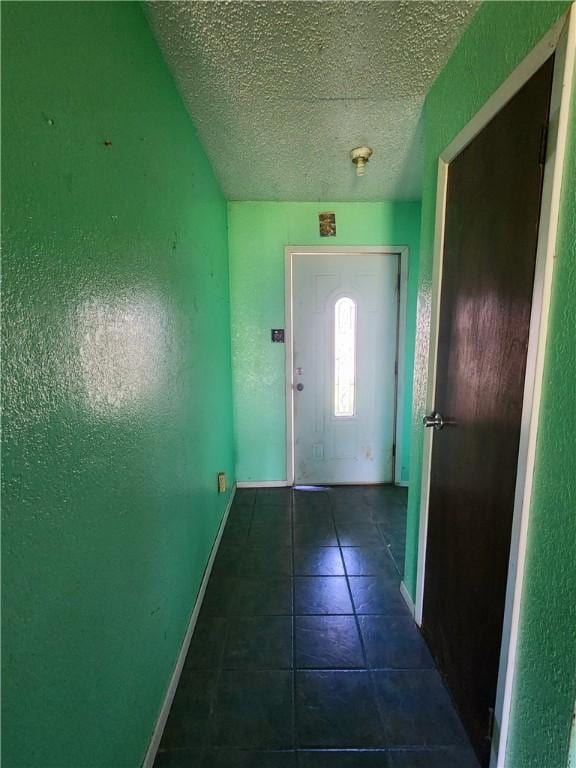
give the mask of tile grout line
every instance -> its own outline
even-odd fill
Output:
[[[215,718],[217,708],[221,678],[224,671],[224,660],[230,632],[230,614],[228,609],[224,618],[225,624],[223,644],[216,675],[215,685],[213,699],[203,743],[201,750],[200,763],[200,768],[210,768],[205,762],[210,752],[214,746],[212,743],[212,738],[215,730],[216,716]],[[250,521],[248,525],[248,533],[240,557],[241,561],[245,550],[252,522],[253,515],[256,502],[256,493],[250,508]],[[236,589],[240,563],[238,561],[236,568],[233,592]]]
[[[358,752],[392,753],[405,751],[416,752],[435,752],[442,749],[456,750],[467,748],[467,743],[450,741],[442,744],[401,746],[387,744],[383,704],[378,697],[375,674],[381,672],[437,672],[436,667],[402,667],[370,666],[360,623],[361,616],[395,617],[394,613],[359,614],[355,606],[350,580],[353,576],[343,556],[343,550],[332,507],[328,507],[338,544],[332,549],[338,549],[342,565],[352,612],[348,614],[317,613],[301,615],[310,616],[354,616],[355,624],[364,664],[363,668],[353,667],[301,667],[307,672],[336,672],[340,673],[364,671],[368,672],[371,688],[373,693],[376,712],[383,739],[381,747],[343,747],[336,749],[328,749],[324,747],[299,747],[297,742],[296,697],[296,631],[295,578],[295,497],[292,491],[288,507],[291,527],[290,537],[292,544],[290,560],[292,569],[291,584],[292,609],[291,614],[291,668],[281,668],[291,672],[292,686],[291,710],[292,714],[292,747],[252,747],[255,752],[267,754],[280,752],[294,755],[296,760],[301,752]],[[222,647],[218,655],[215,669],[216,675],[207,727],[199,752],[200,766],[210,768],[208,761],[213,750],[243,752],[245,748],[229,745],[211,744],[217,729],[218,704],[221,699],[221,678],[226,671],[251,671],[255,672],[278,669],[278,667],[238,666],[227,667],[225,663],[233,616],[226,612],[222,617],[225,621]],[[247,527],[249,531],[254,521],[255,511],[258,507],[256,494],[247,512],[251,516]],[[176,747],[169,752],[187,752],[189,747]],[[249,549],[247,536],[243,548],[244,552]],[[237,570],[234,578],[241,578]],[[271,614],[265,613],[254,615],[267,616]],[[287,614],[273,614],[281,617]]]
[[[354,616],[364,667],[301,667],[307,672],[335,672],[342,673],[363,671],[367,672],[374,698],[377,720],[381,728],[382,746],[329,749],[325,747],[299,747],[297,742],[296,697],[296,624],[297,614],[295,602],[296,585],[295,554],[295,494],[290,490],[289,504],[291,551],[291,596],[292,600],[291,621],[291,669],[281,667],[291,672],[292,687],[291,714],[292,747],[251,747],[253,751],[264,754],[283,753],[294,755],[296,762],[301,752],[339,752],[354,753],[359,751],[378,753],[416,752],[420,753],[437,752],[444,749],[457,751],[469,747],[468,742],[450,741],[441,744],[400,746],[387,744],[383,703],[379,698],[376,683],[376,672],[437,672],[436,667],[402,667],[370,666],[360,621],[363,616],[395,617],[395,613],[384,612],[367,614],[358,614],[351,589],[351,581],[354,569],[347,566],[343,553],[346,548],[342,546],[332,506],[328,505],[328,511],[335,530],[338,551],[340,556],[352,613],[348,614],[318,613],[301,615],[310,616]],[[223,751],[244,752],[246,748],[222,744],[211,744],[217,731],[218,717],[218,705],[221,700],[221,679],[226,671],[258,672],[279,669],[275,665],[271,667],[250,666],[246,667],[238,666],[226,667],[225,660],[234,616],[226,610],[225,614],[215,614],[214,619],[221,615],[225,622],[223,630],[224,637],[214,670],[215,677],[209,717],[199,751],[200,766],[210,768],[208,761],[213,751],[219,752]],[[255,511],[258,506],[256,493],[246,511],[250,517],[242,549],[244,554],[248,548],[248,536],[255,519]],[[239,567],[243,560],[240,556],[233,579],[240,579]],[[170,752],[189,752],[189,747],[175,747]],[[264,613],[258,615],[263,617],[271,614]],[[284,617],[288,614],[272,614]],[[319,574],[310,574],[311,578]]]
[[[294,551],[295,547],[294,524],[294,491],[292,488],[291,493],[290,513],[291,537],[292,546],[291,548],[292,570],[291,582],[292,598],[292,604],[291,621],[292,635],[291,639],[292,663],[291,675],[292,685],[291,689],[292,699],[292,750],[296,756],[297,740],[296,707],[296,616],[295,593],[295,555]]]
[[[209,714],[206,726],[206,730],[201,741],[201,745],[199,749],[200,756],[199,765],[203,765],[208,751],[211,747],[210,738],[214,725],[214,716],[218,695],[218,688],[223,666],[224,654],[228,636],[229,624],[227,616],[213,616],[209,615],[209,618],[222,618],[224,622],[224,639],[222,645],[222,649],[219,656],[218,663],[214,669],[215,674],[213,694],[209,699]],[[169,752],[180,751],[188,751],[188,747],[170,748]],[[159,754],[161,753],[161,746],[162,742],[160,742],[154,764],[155,765]],[[211,574],[206,589],[207,591],[214,574]],[[190,650],[190,647],[183,666],[184,671]],[[173,701],[168,717],[169,719],[172,712],[174,703]],[[181,681],[179,681],[175,695],[180,689]],[[233,511],[234,503],[233,501],[230,513]],[[227,528],[231,518],[226,523]],[[190,641],[192,645],[193,635]],[[209,671],[208,667],[205,671]]]
[[[296,582],[295,563],[295,521],[294,508],[295,496],[293,490],[292,495],[292,535],[293,545],[292,549],[293,563],[293,575],[292,579],[293,589],[293,613],[292,617],[293,621],[293,677],[294,683],[293,694],[294,710],[293,714],[294,732],[294,742],[295,766],[299,764],[299,755],[301,751],[305,751],[309,751],[309,747],[303,747],[301,750],[297,738],[296,711],[296,673],[297,669],[296,658],[296,618],[295,587]],[[306,578],[301,575],[298,578]],[[301,614],[307,616],[311,614]],[[333,517],[330,511],[331,518]]]
[[[386,741],[385,736],[385,723],[381,706],[379,700],[376,684],[371,667],[369,666],[367,654],[359,620],[351,589],[347,566],[342,551],[341,544],[340,546],[341,556],[344,568],[347,587],[354,614],[353,613],[358,634],[366,669],[369,679],[373,695],[381,731],[382,742],[384,747]],[[333,518],[337,537],[340,544],[340,539],[335,519]]]

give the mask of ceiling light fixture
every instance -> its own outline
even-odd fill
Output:
[[[351,150],[350,154],[353,164],[356,165],[356,176],[364,176],[366,165],[373,153],[372,148],[365,146],[360,146]]]

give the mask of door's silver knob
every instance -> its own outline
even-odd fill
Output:
[[[424,416],[423,421],[424,427],[429,428],[433,428],[439,430],[443,428],[445,423],[443,418],[441,414],[437,412],[434,412],[430,415]]]
[[[299,383],[296,385],[296,389],[299,391],[303,391],[304,387],[305,386],[301,383]]]

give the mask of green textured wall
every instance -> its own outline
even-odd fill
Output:
[[[3,130],[4,445],[3,450],[3,767],[8,768],[136,768],[141,763],[184,633],[207,558],[228,498],[215,493],[217,470],[233,473],[226,205],[138,3],[10,3],[2,2]]]
[[[409,472],[411,407],[412,389],[411,385],[414,350],[417,262],[419,248],[420,202],[394,203],[328,203],[230,202],[229,207],[229,232],[233,367],[237,461],[236,474],[239,481],[272,481],[286,479],[285,434],[285,346],[270,342],[270,328],[284,327],[285,264],[284,249],[286,245],[409,245],[410,251],[406,345],[406,377],[403,422],[402,478],[407,480]],[[337,221],[337,237],[321,238],[318,232],[318,212],[335,211]]]
[[[576,151],[573,129],[564,187],[547,354],[533,502],[530,523],[524,599],[521,619],[517,685],[514,701],[507,768],[557,768],[566,764],[571,713],[576,691],[576,635],[574,545],[576,538],[576,467],[573,437],[576,427],[573,400],[573,374],[576,364]],[[408,525],[405,580],[411,595],[415,594],[420,493],[422,450],[421,421],[425,408],[436,185],[437,157],[569,5],[563,2],[484,2],[427,97],[424,116],[425,152],[422,209],[422,238],[418,292],[411,463],[412,482],[409,490]]]

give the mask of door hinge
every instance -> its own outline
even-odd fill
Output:
[[[401,274],[399,269],[397,276],[397,290],[398,294],[400,294],[401,282]]]
[[[393,443],[392,448],[392,457],[395,458],[396,456],[396,445],[397,444]]]
[[[546,156],[548,137],[548,123],[545,123],[541,128],[540,142],[539,149],[539,164],[544,167],[546,160]]]

